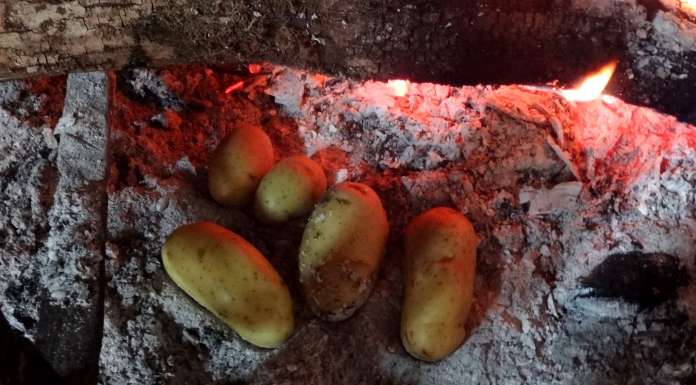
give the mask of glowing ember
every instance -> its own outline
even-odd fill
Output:
[[[224,92],[227,94],[229,94],[242,88],[243,88],[244,84],[244,81],[239,81],[235,83],[234,83],[226,88]]]
[[[247,67],[249,73],[252,74],[257,74],[261,72],[262,68],[261,64],[249,64]]]
[[[569,101],[586,102],[593,101],[601,96],[604,90],[611,79],[618,63],[617,61],[612,61],[612,62],[604,66],[597,71],[587,76],[580,84],[577,88],[566,90],[561,90],[560,94]]]
[[[392,91],[393,96],[402,97],[406,95],[408,91],[410,83],[408,80],[394,79],[396,80],[389,80],[387,85]]]

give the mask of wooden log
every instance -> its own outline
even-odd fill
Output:
[[[70,384],[94,383],[97,373],[97,360],[100,344],[103,296],[104,233],[106,226],[106,203],[104,197],[105,192],[107,139],[108,83],[107,75],[101,72],[71,74],[68,78],[63,115],[53,133],[61,136],[57,150],[57,170],[59,174],[53,204],[48,217],[50,227],[47,244],[47,258],[43,262],[41,283],[47,294],[41,301],[35,343],[38,349],[55,370]]]
[[[117,0],[106,2],[92,0],[55,2],[25,0],[0,4],[0,79],[22,77],[37,74],[141,65],[156,66],[177,63],[225,63],[238,64],[267,61],[364,78],[404,77],[455,84],[544,82],[556,79],[566,82],[574,80],[588,69],[615,57],[622,59],[617,89],[629,101],[651,104],[673,114],[687,116],[692,113],[696,92],[692,86],[696,73],[696,25],[680,4],[672,0],[599,0],[580,2],[553,0],[392,1],[388,2],[289,0],[263,0],[255,2],[211,2],[198,0]]]
[[[107,76],[102,72],[70,74],[67,81],[67,93],[62,116],[54,129],[18,120],[26,106],[10,97],[0,101],[0,146],[5,157],[0,168],[0,188],[2,195],[0,230],[3,239],[0,251],[0,310],[6,322],[0,322],[0,337],[3,347],[0,351],[0,362],[5,355],[12,358],[4,369],[0,364],[0,383],[55,383],[49,375],[59,375],[68,385],[95,383],[102,325],[104,242],[106,212],[105,189],[108,85]],[[33,95],[36,104],[61,102],[38,93]],[[55,106],[31,110],[32,119]],[[2,90],[5,95],[12,92],[9,82]],[[32,93],[32,88],[21,88],[17,92]],[[21,334],[12,342],[6,335]],[[27,169],[32,170],[29,177],[24,176]],[[60,77],[51,83],[56,88]],[[16,370],[11,370],[13,362],[18,364]],[[29,350],[27,339],[34,344]],[[40,370],[43,365],[53,369]],[[26,368],[33,368],[32,373],[27,373]]]

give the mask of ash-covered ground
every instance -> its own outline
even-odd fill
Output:
[[[221,68],[186,67],[158,71],[130,70],[115,76],[110,96],[108,163],[104,211],[99,204],[77,206],[79,211],[105,220],[102,237],[76,237],[78,245],[103,238],[103,252],[94,252],[95,264],[105,270],[86,270],[102,284],[103,318],[98,382],[104,384],[461,384],[688,384],[696,382],[696,253],[696,129],[661,114],[611,99],[575,106],[551,92],[521,87],[455,87],[413,83],[403,98],[380,82],[359,83],[265,64],[258,74],[241,74]],[[330,324],[313,318],[299,293],[296,275],[297,250],[305,222],[301,219],[275,228],[256,223],[250,211],[224,209],[206,193],[206,165],[209,154],[227,132],[250,125],[260,125],[272,138],[278,159],[303,152],[319,162],[331,181],[363,181],[381,195],[391,223],[390,245],[377,285],[367,304],[348,321]],[[264,350],[253,347],[187,297],[164,274],[159,255],[161,244],[177,226],[199,220],[213,220],[243,235],[267,256],[289,285],[295,299],[297,331],[279,350]],[[475,302],[466,343],[450,357],[436,364],[419,362],[404,353],[399,337],[401,287],[402,229],[412,216],[439,204],[457,208],[471,219],[483,241],[478,251]],[[22,139],[47,149],[54,130],[32,122],[24,131],[0,114],[4,150],[2,192],[5,196],[1,230],[26,235],[15,223],[31,228],[54,225],[38,215],[26,215],[30,194],[9,194],[10,187],[54,197],[56,187],[38,178],[10,178],[6,172],[31,156]],[[42,250],[22,247],[22,237],[5,237],[0,272],[0,306],[10,324],[31,338],[46,315],[36,311],[43,283],[30,287],[21,277],[35,277]],[[88,279],[67,280],[65,293],[82,293]],[[79,342],[82,336],[64,329],[54,338]],[[225,88],[241,80],[245,86],[226,95]],[[49,198],[45,211],[56,205]]]

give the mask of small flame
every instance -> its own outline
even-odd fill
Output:
[[[408,91],[410,84],[409,80],[393,79],[388,81],[387,86],[391,89],[393,96],[402,97],[406,95]]]
[[[595,72],[587,76],[580,84],[577,88],[565,90],[561,90],[560,93],[567,100],[579,102],[587,102],[592,101],[600,97],[611,79],[615,71],[618,64],[616,60],[607,64]]]
[[[224,94],[230,94],[244,87],[244,81],[239,81],[235,83],[234,83],[226,88],[224,92],[226,93]]]
[[[681,4],[683,8],[693,12],[696,12],[696,0],[682,0]]]

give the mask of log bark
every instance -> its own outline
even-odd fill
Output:
[[[0,4],[0,78],[15,78],[36,74],[142,65],[154,66],[194,62],[239,64],[267,61],[363,78],[402,77],[455,84],[544,82],[556,79],[569,83],[592,67],[617,57],[623,60],[614,90],[633,102],[653,105],[667,112],[687,118],[694,113],[696,66],[696,25],[677,0],[595,0],[591,1],[543,0],[505,1],[501,0],[369,1],[264,0],[256,2],[213,2],[198,0],[88,0],[56,2],[45,0],[25,0]]]

